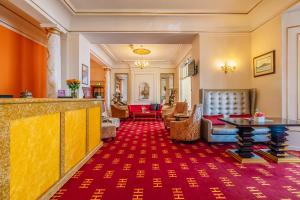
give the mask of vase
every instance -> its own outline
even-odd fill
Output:
[[[71,97],[73,98],[77,98],[77,90],[71,90]]]
[[[263,122],[265,122],[265,116],[260,116],[262,117],[254,117],[254,121],[262,123]]]

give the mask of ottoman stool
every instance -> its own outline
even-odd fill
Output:
[[[106,139],[110,138],[114,139],[116,136],[116,126],[113,124],[109,122],[103,122],[102,125],[102,130],[101,139]]]

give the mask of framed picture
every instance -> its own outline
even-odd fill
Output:
[[[149,84],[145,82],[143,82],[139,84],[139,99],[142,100],[147,100],[149,99],[150,89]]]
[[[254,77],[257,77],[270,74],[274,74],[275,72],[275,51],[271,51],[271,52],[266,53],[262,55],[258,56],[254,58],[253,59],[253,65]]]
[[[84,64],[82,64],[82,84],[87,85],[89,85],[89,75],[88,66]]]

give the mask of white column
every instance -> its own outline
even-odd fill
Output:
[[[106,89],[105,87],[106,99],[106,104],[110,109],[111,99],[111,95],[110,97],[111,93],[110,90],[111,84],[110,86],[111,80],[111,70],[112,69],[108,68],[103,69],[105,70],[105,85]]]
[[[50,98],[56,98],[57,96],[57,90],[61,88],[61,47],[60,32],[56,29],[50,28],[52,29],[48,29],[48,53],[47,74],[47,97]]]

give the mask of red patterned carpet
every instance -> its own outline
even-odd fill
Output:
[[[270,163],[265,165],[257,164],[241,165],[225,153],[226,148],[232,148],[232,145],[214,145],[210,146],[201,142],[190,144],[173,143],[169,138],[169,134],[164,128],[162,122],[156,121],[140,121],[136,122],[128,121],[123,123],[118,132],[117,138],[112,142],[106,143],[87,164],[82,167],[51,199],[78,199],[83,200],[87,199],[100,200],[167,200],[171,199],[182,200],[207,200],[214,199],[247,200],[254,199],[285,200],[300,199],[300,164],[280,164]]]

